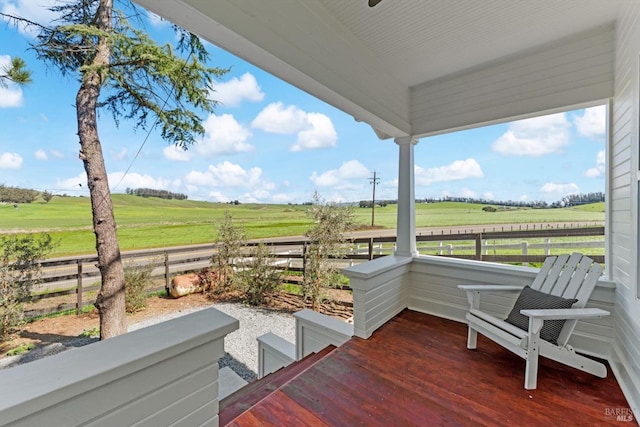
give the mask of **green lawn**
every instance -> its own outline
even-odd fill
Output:
[[[243,226],[249,238],[257,238],[302,235],[312,223],[306,215],[307,206],[293,205],[230,204],[192,201],[167,200],[119,194],[114,194],[113,199],[120,243],[123,250],[159,247],[212,242],[216,240],[218,223],[227,209],[236,221]],[[25,204],[16,209],[10,204],[0,204],[0,234],[46,231],[59,242],[54,255],[65,255],[93,253],[95,249],[89,198],[83,197],[54,197],[49,204],[39,203]],[[482,212],[484,205],[448,202],[416,205],[416,227],[526,223],[563,222],[587,222],[602,223],[604,219],[604,202],[572,208],[554,209],[500,209],[496,212]],[[387,228],[396,228],[397,205],[375,208],[375,225]],[[366,226],[371,224],[371,210],[354,207],[357,223]]]

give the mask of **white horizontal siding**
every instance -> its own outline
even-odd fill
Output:
[[[413,135],[426,135],[483,124],[501,122],[543,111],[548,111],[602,100],[613,96],[614,66],[614,34],[613,25],[600,28],[494,63],[453,76],[414,86],[411,91],[411,126]]]
[[[312,353],[318,352],[330,345],[338,347],[348,341],[354,335],[354,326],[343,321],[308,309],[304,309],[294,314],[296,325],[296,359],[300,360],[308,355]]]
[[[409,268],[412,258],[408,257],[387,256],[348,268],[342,271],[350,280],[350,285],[353,291],[354,319],[354,335],[366,339],[377,329],[407,307],[407,283]]]
[[[105,426],[126,425],[152,426],[161,425],[199,425],[218,418],[218,359],[224,355],[224,336],[238,328],[238,321],[214,309],[209,309],[70,351],[6,370],[0,371],[0,425],[14,426],[77,425]]]
[[[409,292],[409,309],[463,322],[469,307],[465,293],[456,287],[460,284],[490,284],[523,286],[531,283],[537,273],[537,269],[470,261],[464,261],[435,257],[426,256],[416,258],[412,264],[408,288]],[[577,349],[589,354],[604,358],[609,358],[614,332],[614,320],[612,316],[579,322],[569,342]],[[481,309],[500,318],[505,318],[511,309],[518,293],[489,293],[481,297]],[[610,282],[601,280],[595,290],[586,306],[590,307],[601,308],[610,312],[614,311],[615,286]]]
[[[640,168],[638,143],[640,87],[638,81],[640,74],[639,64],[640,56],[640,2],[628,2],[616,24],[615,87],[615,96],[613,100],[612,139],[612,159],[609,166],[613,180],[608,198],[613,207],[610,220],[611,250],[609,257],[613,266],[613,279],[618,283],[615,302],[616,308],[616,324],[612,360],[612,366],[636,417],[640,417],[640,314],[638,257],[640,253],[638,246],[638,215],[637,172]]]

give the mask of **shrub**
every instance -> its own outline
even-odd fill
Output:
[[[309,240],[304,255],[304,264],[303,291],[305,298],[311,301],[312,309],[317,310],[324,297],[327,289],[334,283],[338,283],[340,270],[336,260],[345,257],[348,250],[345,245],[346,241],[344,233],[352,229],[354,224],[352,208],[331,203],[324,202],[316,192],[313,197],[313,206],[306,212],[314,221],[314,225],[305,233]]]
[[[217,295],[233,290],[236,281],[236,277],[234,267],[235,260],[243,258],[243,251],[246,241],[245,233],[242,227],[238,226],[233,223],[233,219],[229,211],[226,211],[222,220],[218,226],[218,247],[211,260],[211,268],[212,274],[207,275],[206,280],[203,280],[203,284],[204,292],[211,296]]]
[[[14,327],[22,323],[23,319],[23,303],[29,300],[33,286],[40,282],[41,268],[40,262],[53,248],[52,238],[47,234],[42,234],[38,237],[27,235],[22,237],[14,236],[0,238],[0,340],[4,339],[7,333]]]
[[[482,211],[487,212],[495,212],[498,210],[495,207],[491,206],[484,206],[482,209]]]
[[[141,310],[146,306],[147,292],[146,292],[152,283],[152,271],[154,266],[152,262],[145,265],[129,265],[124,268],[125,290],[125,300],[127,313],[134,313]]]
[[[238,274],[240,283],[245,295],[246,302],[251,305],[259,305],[263,303],[266,297],[274,292],[281,282],[281,272],[274,264],[275,259],[271,257],[269,250],[265,245],[261,243],[256,247],[255,251],[242,265]]]

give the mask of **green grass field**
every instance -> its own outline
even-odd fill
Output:
[[[167,200],[120,194],[114,194],[113,200],[121,249],[126,250],[214,242],[217,235],[217,225],[226,211],[230,212],[234,220],[243,226],[249,238],[258,238],[303,235],[312,223],[306,214],[307,206],[293,205],[230,204],[189,201]],[[20,205],[16,210],[12,204],[0,204],[0,235],[11,233],[48,232],[58,243],[54,255],[68,255],[94,253],[95,249],[90,202],[88,197],[54,197],[49,204],[37,203]],[[484,205],[452,202],[416,205],[416,227],[469,225],[514,224],[558,222],[585,222],[602,223],[604,219],[604,202],[572,208],[552,209],[506,209],[495,212],[482,212]],[[397,205],[375,208],[375,226],[394,229],[396,225]],[[371,224],[371,210],[354,207],[356,221],[364,227]]]

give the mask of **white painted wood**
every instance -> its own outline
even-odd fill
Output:
[[[529,320],[529,331],[526,346],[527,353],[525,359],[526,362],[525,367],[525,384],[524,388],[529,390],[537,388],[537,380],[540,344],[541,341],[540,336],[540,331],[543,325],[543,319],[531,318]]]
[[[612,207],[608,221],[611,225],[607,231],[610,242],[610,252],[607,259],[607,269],[618,284],[615,300],[615,339],[612,347],[611,366],[637,420],[640,419],[640,298],[640,242],[639,188],[640,152],[639,142],[640,126],[640,3],[627,1],[616,22],[615,95],[612,101],[609,165],[610,186],[607,197]]]
[[[520,286],[494,285],[469,285],[463,284],[458,286],[458,288],[466,292],[470,291],[475,292],[493,292],[497,291],[504,292],[520,292],[523,288]]]
[[[414,158],[414,147],[417,142],[415,138],[407,137],[405,138],[396,138],[395,142],[399,147],[398,197],[396,249],[395,254],[399,256],[416,256],[418,253],[416,247],[415,206],[415,186],[414,171],[415,167]]]
[[[273,333],[269,333],[262,335],[257,338],[258,342],[258,378],[261,378],[286,366],[292,363],[296,360],[296,351],[295,344],[290,342],[283,338]]]
[[[234,371],[230,367],[226,366],[219,369],[218,372],[218,400],[221,400],[225,398],[248,384],[248,382],[241,377]]]
[[[420,256],[412,262],[407,284],[408,294],[408,308],[418,311],[462,322],[466,322],[465,317],[469,309],[469,303],[464,292],[457,288],[458,284],[471,282],[520,287],[532,283],[536,275],[537,269],[474,261],[467,261],[428,256]],[[582,353],[606,359],[610,357],[615,325],[614,317],[606,317],[578,321],[568,343]],[[510,311],[517,296],[517,292],[490,292],[482,298],[482,310],[499,319],[504,319]],[[604,279],[600,279],[586,306],[614,312],[614,302],[617,284]]]
[[[583,319],[595,317],[601,317],[611,315],[608,311],[595,308],[579,308],[575,309],[571,308],[572,309],[534,309],[520,310],[520,313],[531,318],[538,318],[544,320],[580,319]]]
[[[0,419],[2,424],[31,426],[40,425],[134,425],[155,425],[176,422],[198,424],[202,420],[216,417],[218,408],[218,359],[224,355],[224,336],[238,328],[238,321],[214,309],[208,309],[120,336],[12,368],[0,371]]]
[[[421,114],[413,114],[410,109],[416,110],[409,96],[411,88],[468,70],[487,69],[487,65],[525,53],[530,54],[541,46],[555,45],[555,41],[610,25],[624,0],[539,0],[534,3],[503,0],[485,0],[481,4],[443,2],[438,0],[404,0],[401,7],[380,6],[370,10],[360,2],[337,0],[281,0],[274,4],[258,0],[219,0],[215,2],[200,0],[136,0],[142,5],[168,18],[219,46],[371,125],[382,137],[398,137],[415,134],[412,128],[434,127],[434,120],[425,124],[421,119],[438,114],[437,109]],[[468,109],[459,112],[442,102],[444,113],[436,120],[441,131],[455,124],[445,119],[466,115],[467,123],[480,123],[487,114],[483,110],[494,110],[492,116],[505,117],[520,110],[541,111],[562,102],[564,92],[564,106],[583,100],[603,99],[611,95],[610,54],[599,62],[591,60],[581,62],[570,56],[584,51],[577,47],[571,50],[532,59],[518,70],[508,70],[510,75],[519,76],[524,81],[514,81],[501,73],[487,71],[506,82],[502,85],[490,85],[486,92],[475,96],[468,94]],[[597,51],[597,43],[590,41],[589,50]],[[479,101],[483,96],[492,102],[488,105]],[[573,74],[564,70],[563,65],[573,68]],[[560,64],[544,68],[546,64],[554,61]],[[460,86],[461,91],[470,89],[468,84]],[[538,84],[546,76],[547,84]],[[479,116],[468,114],[475,109]],[[448,94],[454,100],[456,92]]]
[[[524,358],[526,362],[524,388],[533,389],[537,388],[538,357],[547,355],[540,352],[541,340],[539,334],[545,320],[566,319],[557,344],[549,345],[562,351],[550,350],[553,355],[562,355],[555,360],[594,374],[606,373],[606,368],[599,362],[584,362],[584,358],[575,354],[571,351],[564,351],[569,337],[580,319],[606,316],[610,312],[596,308],[583,308],[591,294],[602,271],[602,267],[587,257],[577,253],[566,255],[548,257],[532,283],[531,288],[554,295],[581,298],[574,304],[581,308],[539,310],[528,309],[519,311],[529,317],[529,329],[526,335],[505,321],[484,313],[480,307],[480,289],[462,285],[457,286],[467,292],[470,308],[466,317],[469,330],[473,329],[500,344]],[[475,334],[469,332],[467,348],[475,348]],[[507,335],[512,335],[514,340],[518,341],[517,348]],[[520,349],[525,350],[523,355]],[[595,274],[590,274],[592,269]]]
[[[405,282],[407,278],[412,257],[386,256],[369,262],[344,269],[342,273],[349,277],[351,287],[353,291],[354,317],[354,334],[362,338],[368,338],[374,331],[407,307],[408,299],[407,287]]]
[[[582,33],[530,51],[523,51],[519,55],[428,82],[412,88],[411,97],[412,132],[416,135],[429,135],[486,124],[509,121],[546,111],[552,111],[572,105],[578,105],[605,99],[613,95],[614,67],[614,34],[613,25]]]
[[[353,325],[343,321],[308,309],[305,309],[293,314],[296,321],[296,360],[300,360],[309,354],[317,352],[325,348],[329,345],[340,346],[349,340],[354,334]]]

